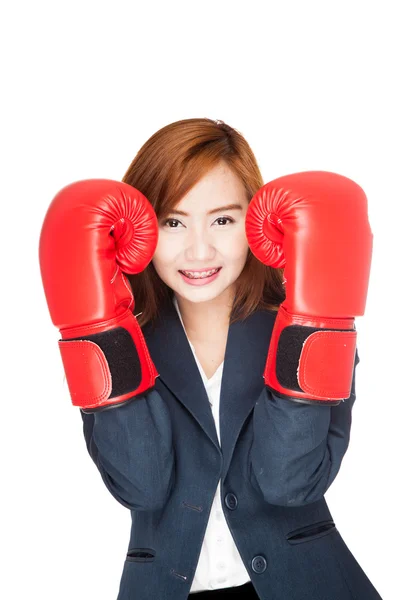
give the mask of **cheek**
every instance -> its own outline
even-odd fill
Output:
[[[162,234],[159,234],[157,246],[153,258],[153,262],[155,266],[163,267],[164,265],[166,266],[171,263],[174,255],[174,244],[171,244],[171,242],[166,240]]]
[[[234,236],[230,237],[223,246],[223,253],[228,256],[235,261],[241,260],[245,260],[247,256],[249,248],[247,239],[244,230],[243,232],[239,232]]]

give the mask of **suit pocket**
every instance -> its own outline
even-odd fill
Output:
[[[155,556],[155,550],[148,548],[132,548],[134,549],[129,549],[126,558],[127,562],[150,562],[154,560]]]
[[[314,540],[334,532],[337,531],[335,524],[333,520],[326,520],[302,527],[288,533],[286,536],[288,543],[293,545],[310,541]]]

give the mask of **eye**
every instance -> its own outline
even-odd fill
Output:
[[[166,218],[168,219],[163,220],[161,224],[164,226],[165,226],[169,223],[174,223],[174,225],[168,228],[177,228],[176,224],[181,222],[176,219],[170,218]]]
[[[220,217],[216,219],[216,223],[218,221],[230,221],[228,222],[232,223],[235,221],[232,218],[228,217],[227,217],[223,216],[225,217]]]

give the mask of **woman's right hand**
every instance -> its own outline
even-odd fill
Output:
[[[40,269],[46,298],[52,321],[59,328],[61,336],[59,347],[73,405],[80,407],[86,413],[122,405],[153,388],[158,374],[149,354],[142,332],[133,314],[134,300],[130,285],[122,271],[133,274],[143,271],[152,259],[158,241],[158,223],[154,210],[143,194],[126,183],[104,179],[93,179],[75,182],[60,190],[49,206],[42,227],[39,246]]]

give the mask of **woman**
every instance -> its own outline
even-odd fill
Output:
[[[244,227],[248,203],[263,183],[254,155],[241,134],[224,123],[207,119],[189,119],[173,123],[156,132],[139,151],[122,180],[145,195],[156,213],[158,232],[157,240],[142,228],[152,220],[149,211],[141,224],[143,237],[134,252],[140,254],[146,233],[151,263],[143,255],[131,273],[128,305],[126,278],[116,271],[112,281],[119,279],[121,286],[113,295],[115,305],[133,308],[145,339],[134,325],[130,330],[134,345],[112,338],[112,345],[98,325],[81,337],[65,334],[60,344],[65,368],[71,370],[72,339],[101,347],[110,366],[110,385],[117,386],[115,372],[123,383],[100,408],[74,400],[73,383],[69,383],[74,404],[81,407],[87,448],[111,494],[132,512],[132,528],[117,600],[236,597],[275,600],[375,600],[381,598],[341,538],[323,496],[337,474],[349,442],[352,408],[355,398],[355,375],[347,401],[332,405],[287,401],[264,386],[263,373],[278,308],[286,297],[282,269],[265,266],[250,252]],[[112,227],[116,242],[133,237],[124,217],[121,231],[117,222]],[[98,279],[86,279],[85,295],[94,294],[99,287]],[[86,383],[81,369],[75,379],[77,394]],[[134,376],[135,395],[125,391],[131,372]],[[128,273],[123,264],[133,261],[120,255],[120,268]],[[104,250],[96,259],[104,265],[107,255]],[[145,201],[136,194],[135,203]],[[48,254],[43,241],[42,255]]]

